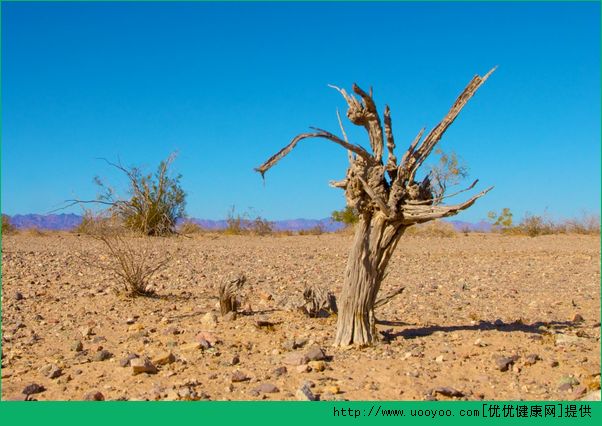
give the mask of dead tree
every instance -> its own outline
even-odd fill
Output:
[[[240,290],[246,281],[246,277],[244,275],[240,275],[233,279],[229,279],[223,282],[220,287],[219,292],[220,309],[221,315],[225,315],[230,312],[236,312],[238,308],[239,302],[237,298],[239,290]]]
[[[356,227],[354,241],[348,259],[342,293],[339,299],[339,312],[336,336],[334,344],[338,346],[356,345],[369,345],[377,340],[374,315],[374,308],[387,265],[401,236],[408,227],[416,224],[454,215],[467,208],[492,188],[486,189],[462,203],[453,205],[442,205],[439,201],[459,193],[435,197],[429,176],[417,182],[417,172],[461,110],[494,70],[494,68],[483,77],[476,75],[460,95],[442,121],[423,139],[424,128],[419,132],[399,162],[394,154],[395,144],[389,107],[385,106],[382,123],[370,90],[368,94],[354,83],[353,88],[354,95],[332,85],[344,98],[348,106],[347,117],[353,124],[364,127],[369,137],[371,152],[358,145],[349,142],[339,117],[343,139],[323,129],[313,128],[314,132],[299,134],[285,147],[256,169],[262,175],[284,157],[302,140],[310,138],[323,138],[348,149],[349,167],[344,180],[331,182],[331,186],[344,189],[347,205],[356,209],[360,217]],[[476,181],[467,188],[463,192],[474,187]],[[385,160],[385,146],[388,155]]]
[[[338,310],[336,303],[336,296],[326,288],[315,286],[309,286],[304,289],[303,296],[305,303],[302,308],[305,313],[310,317],[327,317],[332,314],[336,314]]]

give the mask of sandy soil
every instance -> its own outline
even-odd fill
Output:
[[[81,257],[109,261],[97,241],[67,233],[50,233],[42,237],[23,233],[2,238],[2,399],[23,399],[26,386],[36,383],[46,389],[29,397],[40,400],[70,399],[297,399],[304,383],[315,398],[359,400],[487,399],[508,400],[574,399],[600,386],[600,239],[592,236],[545,236],[537,238],[474,234],[450,238],[412,237],[403,238],[392,260],[382,292],[405,285],[404,294],[376,312],[386,340],[373,348],[344,350],[331,347],[336,324],[336,317],[312,319],[289,307],[307,284],[319,284],[340,291],[351,235],[265,237],[200,235],[187,239],[156,240],[157,250],[169,253],[174,258],[154,282],[159,298],[128,298],[116,293],[116,279],[108,272],[81,261]],[[241,271],[249,278],[244,290],[252,311],[235,319],[219,318],[217,287],[228,276]],[[125,358],[130,353],[151,358],[158,372],[135,374]],[[327,359],[306,364],[303,355],[322,359],[318,345]],[[270,327],[257,326],[262,319],[275,323]],[[211,310],[217,314],[217,323],[212,322]]]

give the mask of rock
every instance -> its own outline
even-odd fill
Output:
[[[201,347],[200,343],[196,342],[194,343],[190,343],[180,346],[180,349],[184,351],[195,351],[200,349]]]
[[[101,392],[97,391],[93,391],[86,394],[83,399],[87,401],[103,401],[105,400],[104,396]]]
[[[21,292],[17,291],[16,291],[14,295],[14,299],[17,301],[23,300],[24,298]]]
[[[99,350],[101,351],[96,352],[94,356],[93,357],[93,361],[97,361],[98,362],[107,360],[113,357],[113,354],[107,350],[105,349]]]
[[[259,393],[276,393],[280,391],[276,386],[270,383],[263,383],[254,389]]]
[[[233,355],[229,362],[229,366],[230,364],[231,366],[239,364],[240,360],[239,356],[236,354],[234,355]]]
[[[225,321],[232,321],[236,320],[237,316],[236,312],[232,311],[231,311],[227,313],[221,318]]]
[[[434,394],[440,394],[444,396],[451,397],[460,397],[464,396],[464,393],[454,388],[450,387],[438,387],[433,389],[431,393]]]
[[[575,377],[571,376],[564,376],[559,380],[558,385],[558,390],[563,392],[567,391],[572,390],[573,387],[579,385],[580,383]]]
[[[176,359],[174,355],[170,352],[166,352],[159,355],[152,360],[153,364],[158,365],[165,365],[173,363]]]
[[[309,360],[309,358],[305,355],[299,352],[295,352],[287,355],[283,360],[285,364],[294,366],[297,365],[301,365],[306,364]]]
[[[317,346],[313,346],[306,352],[305,356],[311,361],[318,361],[327,359],[325,354],[321,348]]]
[[[135,323],[136,321],[136,319],[132,317],[128,318],[127,318],[125,322],[127,325],[131,325]]]
[[[60,377],[62,374],[62,369],[57,366],[53,364],[52,364],[48,370],[46,375],[47,375],[48,378],[53,379]]]
[[[485,347],[489,345],[480,338],[477,338],[473,344],[473,345],[479,347]]]
[[[126,367],[130,366],[130,361],[133,359],[139,358],[139,356],[138,355],[134,353],[130,353],[124,358],[119,361],[121,367]]]
[[[232,374],[231,378],[231,382],[234,383],[242,382],[250,380],[250,377],[249,377],[244,373],[239,370],[237,370]]]
[[[179,329],[178,328],[174,326],[171,326],[164,330],[162,334],[165,335],[177,335],[181,333]]]
[[[275,377],[279,377],[287,373],[287,368],[284,366],[283,366],[276,368],[273,372],[273,376]]]
[[[217,316],[215,313],[211,312],[207,312],[202,318],[201,320],[201,324],[205,326],[213,328],[217,325]]]
[[[318,400],[317,396],[313,394],[309,387],[305,384],[302,386],[297,390],[295,395],[298,400],[305,401],[316,401]]]
[[[205,349],[210,349],[212,346],[207,340],[201,337],[202,338],[197,338],[197,341],[200,348]]]
[[[83,349],[83,345],[81,341],[75,341],[71,347],[72,350],[76,352],[81,352]]]
[[[304,339],[289,339],[285,341],[284,341],[281,346],[284,350],[291,351],[302,347],[308,342]]]
[[[498,369],[503,372],[507,371],[514,363],[518,358],[519,357],[515,355],[510,357],[500,356],[495,359],[495,362]]]
[[[582,315],[578,313],[573,317],[573,322],[583,322],[585,321]]]
[[[331,386],[326,386],[323,388],[323,392],[325,393],[329,393],[335,395],[339,393],[340,391],[339,387],[335,385],[329,385]]]
[[[559,366],[559,362],[557,360],[553,360],[551,361],[550,362],[550,367],[554,368]]]
[[[82,336],[86,337],[90,336],[94,334],[93,329],[90,327],[81,327],[80,330]]]
[[[439,363],[443,363],[444,359],[444,356],[442,355],[440,355],[435,358],[435,362]]]
[[[30,395],[38,393],[40,393],[46,390],[44,386],[36,383],[31,383],[27,385],[26,385],[22,392],[22,393],[26,395]]]
[[[535,364],[538,361],[542,359],[536,354],[531,354],[526,357],[525,364],[526,365],[530,366]]]
[[[305,373],[311,371],[311,368],[306,364],[302,364],[304,365],[299,365],[295,367],[295,371],[298,373]]]
[[[200,342],[202,340],[203,340],[207,342],[212,346],[214,346],[222,341],[214,334],[206,331],[201,331],[195,336],[196,340]]]
[[[147,358],[135,358],[130,360],[130,365],[132,369],[132,375],[136,375],[141,373],[156,374],[158,370],[151,361]]]
[[[323,361],[310,361],[308,364],[308,365],[313,371],[320,372],[324,371],[326,367],[326,363]]]

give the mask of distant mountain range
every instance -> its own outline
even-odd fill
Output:
[[[11,223],[19,229],[34,228],[52,230],[69,230],[74,228],[80,224],[82,220],[82,216],[74,214],[50,214],[46,215],[34,214],[19,215],[9,216]],[[342,229],[343,225],[338,222],[334,222],[331,218],[317,219],[300,219],[282,220],[272,221],[275,230],[280,231],[299,231],[312,229],[320,226],[324,232],[333,232]],[[489,232],[491,229],[491,224],[485,221],[481,221],[476,223],[454,220],[446,221],[451,224],[459,231],[464,231]],[[217,230],[224,229],[228,226],[226,220],[216,220],[189,218],[187,220],[195,223],[208,230]]]

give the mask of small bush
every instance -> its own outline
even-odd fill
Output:
[[[324,233],[325,232],[323,227],[321,224],[317,224],[317,225],[309,229],[299,231],[299,235],[320,235]]]
[[[583,214],[581,217],[573,219],[566,220],[563,225],[567,232],[579,234],[590,235],[600,235],[600,216],[591,214]]]
[[[198,224],[194,222],[190,221],[184,221],[180,226],[178,230],[180,234],[187,235],[202,233],[203,232],[203,228]]]
[[[247,216],[237,213],[234,206],[232,206],[227,216],[226,220],[227,226],[223,233],[230,235],[240,235],[246,230],[245,225],[248,220]]]
[[[444,238],[454,237],[457,235],[457,231],[453,225],[439,220],[436,220],[422,224],[415,225],[410,227],[405,231],[406,235],[413,236],[443,237]]]
[[[163,269],[171,259],[165,255],[165,251],[154,252],[151,248],[151,241],[148,237],[132,231],[120,221],[113,217],[96,217],[89,221],[88,235],[104,244],[109,261],[109,265],[99,266],[96,260],[89,262],[94,266],[110,270],[117,276],[127,296],[152,296],[156,293],[151,287],[150,281],[155,274]]]
[[[551,220],[546,218],[542,216],[532,215],[527,213],[522,221],[518,226],[516,230],[520,233],[525,234],[531,237],[542,235],[546,235],[550,234],[559,233],[559,229]]]
[[[343,223],[346,227],[351,227],[359,221],[359,215],[354,207],[347,206],[343,209],[338,211],[333,211],[331,215],[332,220],[334,221]]]
[[[273,227],[272,223],[262,217],[258,216],[251,222],[250,227],[251,232],[257,235],[262,236],[269,235],[273,233]]]
[[[2,214],[1,234],[6,235],[13,234],[17,232],[17,228],[12,224],[10,219],[9,216]]]

